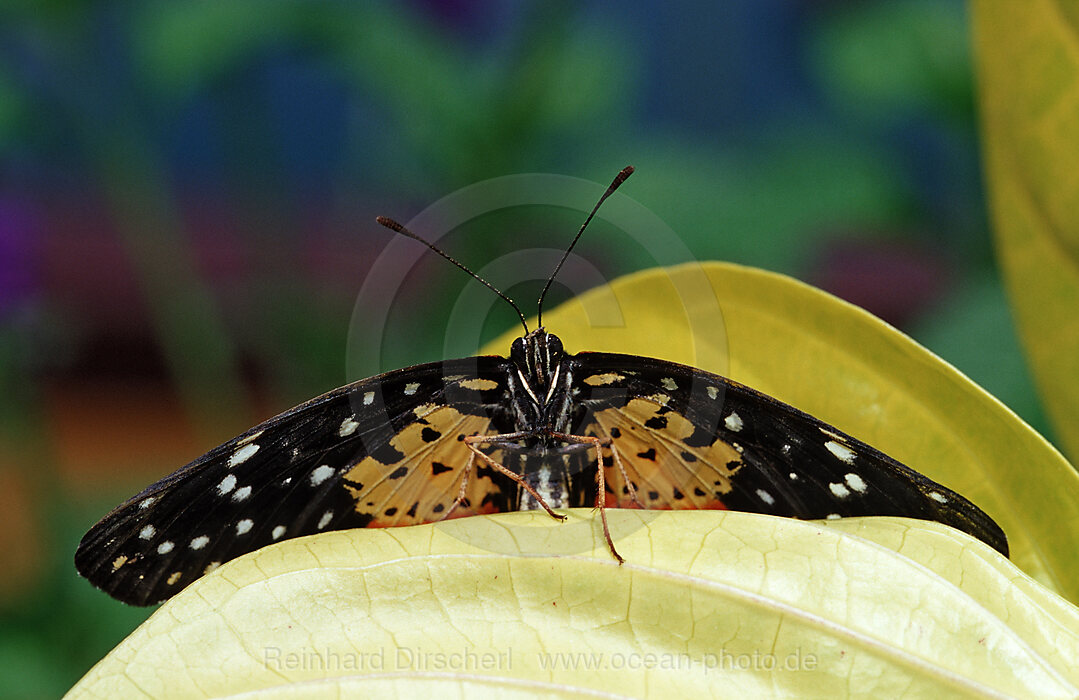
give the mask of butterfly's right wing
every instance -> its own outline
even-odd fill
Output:
[[[220,446],[142,491],[104,517],[83,537],[75,556],[76,569],[96,586],[123,602],[141,605],[159,603],[220,564],[276,541],[327,530],[415,524],[439,520],[458,496],[462,472],[471,454],[462,439],[467,435],[504,433],[512,430],[506,376],[508,361],[501,357],[484,356],[405,368],[336,389],[275,417]],[[453,516],[508,510],[514,504],[516,485],[488,469],[474,469],[466,497]]]
[[[585,352],[573,356],[576,400],[586,410],[582,433],[610,440],[642,502],[648,508],[695,509],[718,508],[809,519],[886,515],[934,520],[965,531],[1007,555],[1007,538],[997,523],[972,502],[857,439],[787,404],[726,378],[688,366],[637,356]],[[624,478],[611,461],[606,470],[610,505],[632,506]]]

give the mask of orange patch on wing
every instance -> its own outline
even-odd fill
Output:
[[[711,445],[687,448],[684,441],[696,431],[690,420],[672,411],[661,412],[666,401],[660,402],[649,397],[632,399],[622,408],[611,408],[595,412],[596,423],[590,428],[589,434],[612,439],[611,449],[617,450],[629,479],[636,487],[638,499],[649,509],[723,509],[722,496],[732,490],[731,478],[741,466],[741,456],[733,446],[718,439]],[[616,465],[607,466],[606,478],[615,494],[618,507],[630,507],[633,503],[625,488],[625,481]],[[663,427],[649,427],[650,422]]]
[[[345,487],[355,500],[355,511],[374,517],[368,527],[386,527],[418,524],[437,521],[447,512],[458,495],[463,471],[469,461],[471,452],[459,436],[489,433],[490,422],[487,417],[464,414],[451,407],[443,406],[423,414],[424,422],[411,423],[390,439],[391,446],[405,457],[395,463],[385,464],[370,456],[363,458],[345,476]],[[491,488],[491,481],[477,477],[475,465],[465,494],[471,504],[481,504]],[[475,514],[480,511],[475,505],[465,509],[462,505],[454,512],[454,516]]]

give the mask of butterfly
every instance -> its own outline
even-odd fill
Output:
[[[229,560],[280,540],[331,530],[412,525],[471,515],[540,508],[562,520],[555,508],[591,506],[598,509],[610,554],[622,563],[607,524],[607,508],[728,509],[807,519],[886,514],[938,521],[969,533],[1007,556],[1007,537],[993,520],[970,501],[842,431],[773,398],[725,377],[681,364],[633,355],[566,351],[559,338],[542,327],[542,302],[550,284],[603,201],[634,171],[628,166],[617,176],[590,213],[541,293],[537,329],[529,330],[525,316],[511,299],[442,251],[394,221],[380,217],[381,224],[420,241],[492,289],[516,309],[526,332],[512,343],[508,357],[480,356],[418,365],[381,374],[338,388],[278,415],[219,446],[142,491],[106,515],[82,539],[74,558],[78,572],[113,597],[136,606],[159,603]]]

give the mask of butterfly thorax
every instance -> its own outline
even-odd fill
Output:
[[[554,434],[570,433],[575,417],[571,405],[572,362],[565,352],[559,338],[540,327],[513,342],[510,354],[509,384],[516,432],[522,436],[511,441],[513,446],[502,443],[501,456],[507,468],[520,475],[553,507],[581,506],[586,492],[574,488],[574,484],[588,461],[586,445],[568,444]],[[521,509],[537,509],[540,505],[523,490],[519,490],[517,507]]]
[[[551,432],[562,432],[567,429],[570,416],[567,411],[570,380],[569,364],[561,341],[557,336],[547,333],[544,328],[539,328],[514,341],[510,354],[512,369],[509,380],[512,390],[517,431],[534,433],[539,439]]]

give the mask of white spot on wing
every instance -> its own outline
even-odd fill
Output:
[[[708,386],[706,390],[708,395],[710,399],[716,399],[718,395],[718,389],[714,386]]]
[[[311,472],[310,481],[311,486],[317,486],[321,484],[329,478],[335,473],[335,470],[327,465],[321,465]]]
[[[206,546],[210,542],[209,537],[205,535],[201,535],[192,539],[189,544],[190,548],[194,550],[199,550]]]
[[[285,534],[286,530],[286,527],[282,525],[277,525],[273,530],[271,534],[272,537],[275,541]]]
[[[858,474],[852,473],[845,474],[845,480],[847,484],[852,490],[860,493],[864,493],[867,487],[863,479]]]
[[[237,489],[233,494],[231,499],[235,502],[240,502],[247,499],[250,495],[252,491],[252,487],[249,485]]]
[[[674,379],[669,377],[661,378],[661,383],[666,389],[671,391],[676,390],[678,386]]]
[[[850,496],[850,491],[843,483],[830,483],[829,488],[832,494],[838,498],[845,498]]]
[[[203,574],[208,574],[220,567],[221,562],[215,561],[208,564],[205,568]]]
[[[842,516],[839,514],[835,513],[831,513],[826,516],[827,521],[828,520],[836,520],[841,518]]]
[[[773,505],[775,501],[772,495],[768,492],[762,489],[758,489],[756,492],[758,496],[762,502],[768,505]]]
[[[341,437],[346,437],[354,433],[360,424],[351,417],[347,417],[341,424],[338,430],[338,435]]]
[[[363,400],[363,405],[371,405],[374,400],[374,391],[369,391],[364,393]]]
[[[163,541],[157,548],[157,553],[163,555],[168,553],[172,551],[175,545],[170,541]]]
[[[835,441],[827,441],[824,445],[836,458],[848,464],[853,464],[854,462],[855,453],[849,448]]]
[[[152,538],[156,531],[155,527],[152,525],[146,525],[140,530],[139,534],[139,538],[146,540]]]
[[[795,481],[799,479],[798,475],[794,472],[790,472],[789,475],[789,479],[793,481]]]
[[[405,386],[403,393],[407,396],[414,395],[417,391],[419,387],[419,383],[410,383]]]
[[[732,412],[725,418],[724,423],[727,428],[732,431],[737,432],[741,431],[744,426],[744,424],[741,418],[736,412]]]
[[[251,530],[254,524],[251,519],[242,519],[237,523],[236,528],[237,535],[241,535],[245,534]]]
[[[220,495],[225,495],[231,492],[235,488],[237,481],[236,477],[230,473],[218,484],[217,488]]]
[[[942,494],[938,492],[935,491],[927,493],[928,497],[940,503],[944,504],[948,503],[948,499]]]
[[[333,511],[326,511],[319,520],[317,524],[317,528],[321,530],[329,524],[333,517]]]
[[[150,507],[155,501],[157,497],[149,497],[140,502],[139,507],[141,509],[146,509]]]
[[[231,468],[236,466],[244,462],[256,453],[259,449],[259,445],[252,443],[248,443],[236,450],[230,457],[228,463],[228,467]]]
[[[180,579],[182,575],[182,571],[175,571],[168,577],[166,581],[167,585],[173,585]]]

